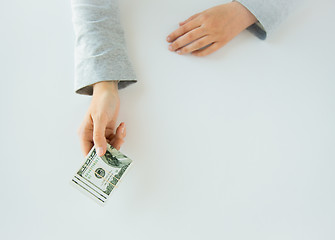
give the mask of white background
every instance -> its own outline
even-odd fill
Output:
[[[27,1],[11,0],[3,3],[0,11],[1,121],[1,158],[0,239],[122,239],[127,240],[180,239],[277,240],[335,239],[335,149],[335,61],[334,0],[308,1],[297,10],[265,41],[261,41],[246,30],[218,52],[205,58],[178,55],[167,51],[166,36],[177,27],[177,23],[197,12],[221,3],[219,0],[204,1],[196,0],[122,0],[121,9],[129,50],[139,82],[121,91],[121,111],[119,120],[126,122],[128,135],[122,151],[134,160],[135,164],[105,207],[101,207],[68,184],[83,161],[76,131],[89,105],[90,97],[77,95],[73,92],[73,54],[74,38],[69,1]]]

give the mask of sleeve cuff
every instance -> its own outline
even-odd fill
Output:
[[[98,82],[107,81],[112,81],[114,80],[119,81],[118,87],[121,89],[133,83],[137,82],[137,79],[127,55],[126,51],[123,46],[117,46],[116,43],[114,47],[105,51],[104,53],[97,56],[90,56],[92,55],[85,56],[78,54],[79,61],[75,61],[75,92],[79,94],[92,95],[93,91],[93,85]]]
[[[99,82],[100,81],[90,84],[92,85],[82,86],[78,86],[78,88],[74,91],[78,94],[87,95],[93,95],[93,86],[94,84]],[[118,88],[119,90],[124,88],[132,84],[137,82],[137,80],[135,79],[133,80],[118,80]],[[117,81],[115,80],[102,80],[105,81]]]
[[[255,23],[246,29],[248,30],[259,38],[259,39],[264,40],[266,39],[267,35],[267,33],[261,23],[259,21]]]
[[[247,30],[248,30],[262,40],[265,40],[267,36],[267,31],[266,31],[264,26],[261,22],[257,13],[252,6],[254,5],[250,4],[249,3],[247,0],[233,0],[233,2],[238,2],[244,6],[250,12],[256,17],[257,21],[257,22],[247,28]]]

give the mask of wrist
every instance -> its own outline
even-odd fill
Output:
[[[247,27],[248,27],[257,22],[257,19],[244,5],[237,1],[234,1],[229,4],[233,4],[236,9],[238,14],[239,15],[243,16],[239,19],[243,20],[240,22]]]
[[[114,81],[104,81],[96,83],[93,86],[93,95],[109,92],[110,93],[118,93],[118,81],[116,80],[112,80]]]

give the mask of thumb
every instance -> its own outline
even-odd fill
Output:
[[[93,139],[96,150],[98,156],[103,156],[106,152],[107,147],[107,143],[105,135],[105,131],[107,123],[108,122],[101,119],[94,120],[93,118],[94,125],[93,132]]]

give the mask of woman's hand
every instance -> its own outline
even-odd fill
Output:
[[[173,32],[167,37],[167,41],[171,43],[169,47],[169,51],[175,51],[179,54],[184,54],[191,53],[197,56],[204,56],[212,53],[222,47],[242,31],[257,21],[254,15],[246,8],[241,4],[237,2],[233,2],[225,4],[219,5],[192,16],[183,22],[179,23],[179,28]]]
[[[97,153],[100,157],[105,154],[107,147],[107,142],[119,150],[122,144],[123,144],[126,133],[125,124],[121,123],[116,130],[115,127],[119,110],[120,102],[118,92],[117,81],[112,81],[108,82],[102,82],[96,83],[93,87],[93,97],[90,106],[78,131],[80,138],[82,151],[85,157],[94,145],[95,145]]]

